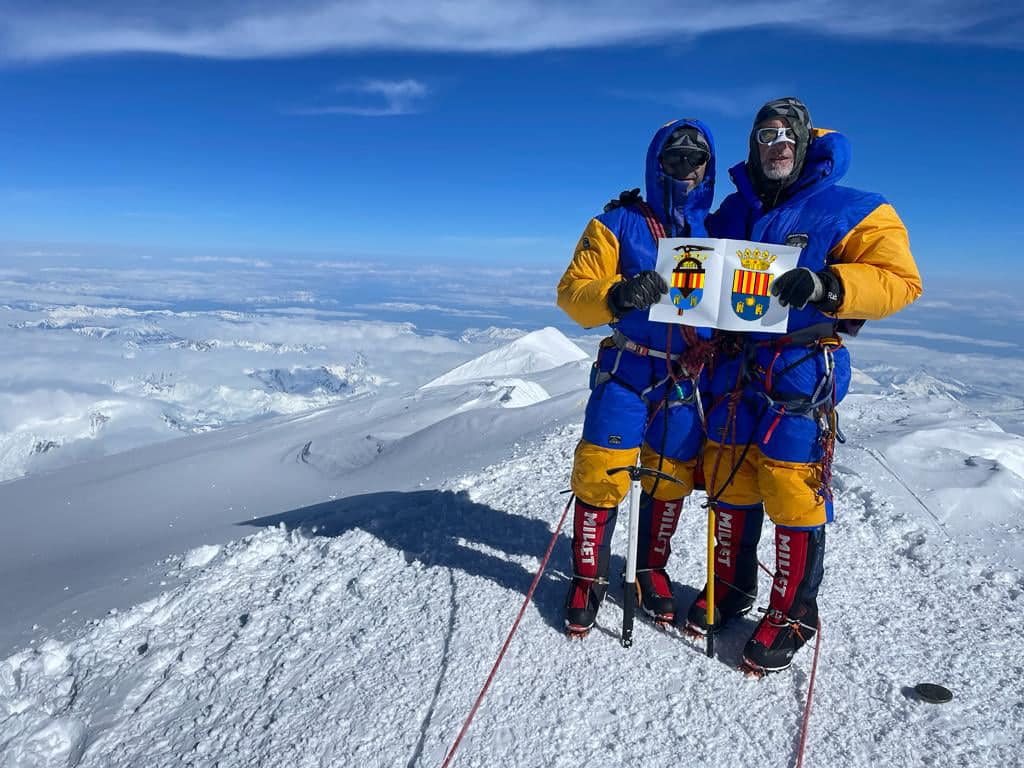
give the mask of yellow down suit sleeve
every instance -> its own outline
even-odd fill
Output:
[[[836,313],[836,317],[876,320],[897,312],[917,299],[922,294],[922,284],[919,272],[911,252],[906,228],[891,205],[882,203],[850,230],[830,254],[831,268],[839,277],[845,292],[843,302]]]
[[[623,278],[619,273],[619,243],[613,232],[605,225],[596,219],[591,219],[577,245],[572,259],[557,287],[557,305],[575,321],[587,329],[612,322],[614,318],[607,304],[607,295],[611,286]]]

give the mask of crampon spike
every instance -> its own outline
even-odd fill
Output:
[[[591,628],[587,627],[586,628],[573,625],[565,627],[565,634],[567,639],[581,641],[589,635]]]
[[[743,660],[739,666],[738,669],[744,676],[753,679],[760,680],[768,675],[768,671],[761,667],[755,666]]]
[[[791,664],[785,666],[777,669],[767,669],[761,666],[752,663],[744,657],[738,669],[747,676],[762,679],[771,674],[782,672],[790,668]]]
[[[695,641],[699,641],[703,642],[707,633],[703,628],[689,621],[682,627],[682,632],[684,636]]]

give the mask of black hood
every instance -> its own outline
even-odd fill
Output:
[[[800,175],[812,137],[813,125],[808,108],[796,97],[785,97],[767,102],[759,109],[752,127],[749,139],[748,170],[756,192],[762,200],[772,200],[777,199],[782,190],[791,185]],[[786,120],[794,132],[796,141],[794,166],[792,172],[785,178],[777,180],[768,179],[763,172],[756,134],[758,126],[774,117]]]

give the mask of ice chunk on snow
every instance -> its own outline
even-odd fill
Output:
[[[202,568],[211,562],[221,551],[221,547],[216,545],[203,545],[190,550],[185,556],[182,565],[182,569]]]

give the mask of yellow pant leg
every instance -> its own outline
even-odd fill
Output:
[[[765,510],[770,519],[777,525],[796,527],[810,527],[824,525],[827,521],[827,509],[824,501],[817,493],[821,483],[821,467],[818,463],[813,464],[772,460],[759,455],[758,483],[764,495]]]
[[[708,440],[703,451],[703,470],[708,494],[719,493],[717,500],[739,506],[759,504],[762,500],[757,463],[760,455],[756,448],[751,447],[744,455],[743,446],[721,444]],[[741,462],[731,481],[726,484],[737,462]]]
[[[694,483],[693,477],[696,464],[696,459],[685,461],[661,456],[646,443],[642,446],[640,459],[643,467],[654,469],[659,469],[660,463],[660,471],[676,478],[682,482],[675,483],[662,479],[655,484],[655,478],[646,475],[641,479],[644,490],[658,500],[671,501],[683,498],[692,492]]]
[[[596,507],[616,507],[627,495],[630,484],[629,474],[625,472],[608,475],[607,470],[611,468],[635,465],[639,452],[639,448],[623,449],[608,448],[592,444],[581,439],[575,451],[571,480],[571,487],[577,498],[589,505]]]

